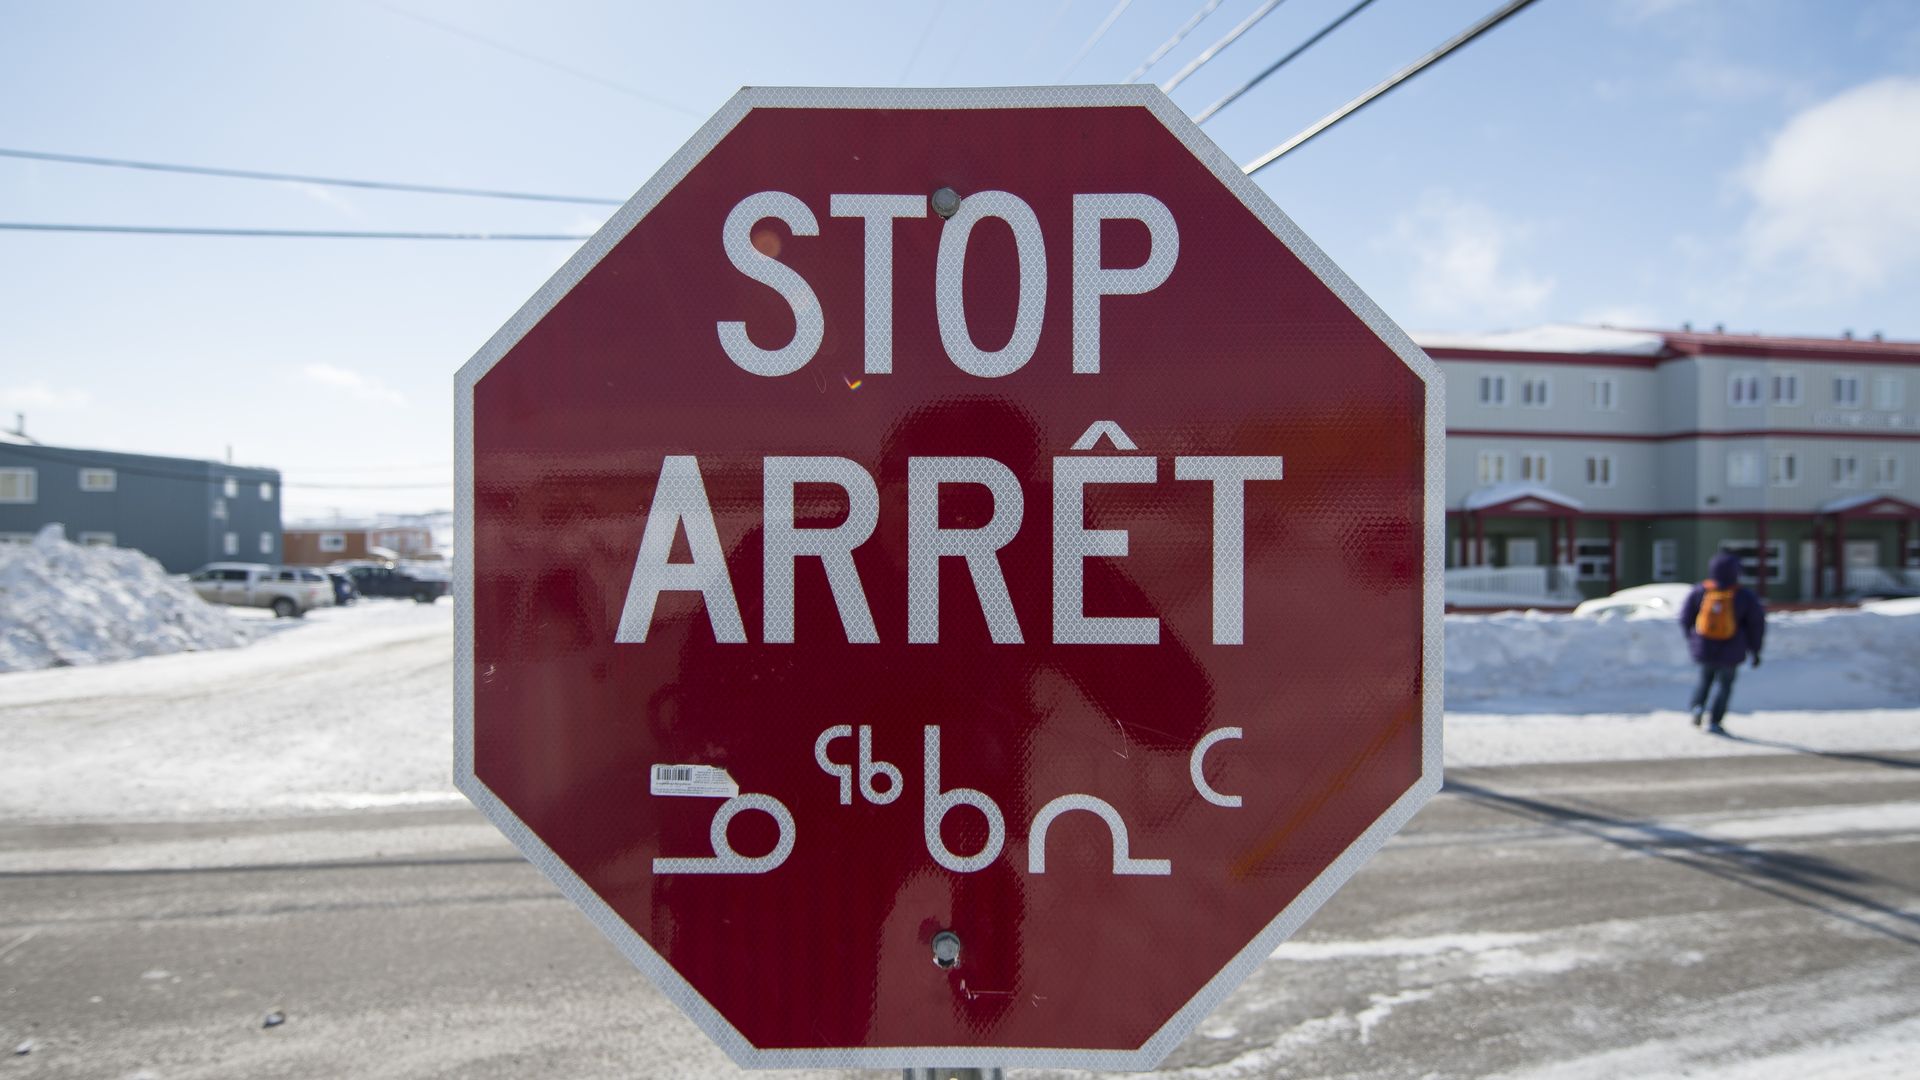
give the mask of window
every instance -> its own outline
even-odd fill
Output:
[[[271,555],[274,551],[275,545],[273,532],[264,531],[260,534],[259,541],[259,549],[261,554],[266,555]]]
[[[1762,376],[1754,373],[1740,373],[1729,376],[1728,386],[1728,401],[1731,406],[1746,407],[1762,405]]]
[[[1614,483],[1614,461],[1611,455],[1591,455],[1585,458],[1586,481],[1589,486],[1600,487],[1612,487]]]
[[[1548,407],[1551,402],[1551,380],[1543,376],[1521,378],[1519,385],[1520,393],[1520,402],[1523,406],[1536,407]]]
[[[1860,478],[1860,467],[1859,458],[1855,455],[1836,455],[1833,459],[1832,477],[1833,485],[1841,487],[1858,487]]]
[[[259,485],[259,496],[262,501],[271,501],[274,496],[274,485],[269,482],[261,482]]]
[[[1726,461],[1727,469],[1727,482],[1730,487],[1756,487],[1760,485],[1760,459],[1758,453],[1751,451],[1736,451],[1728,454]]]
[[[1874,483],[1876,487],[1887,488],[1895,488],[1901,484],[1901,460],[1897,455],[1879,455],[1875,464]]]
[[[301,580],[299,573],[293,569],[285,568],[281,568],[274,576],[275,580],[286,582],[297,582]]]
[[[238,497],[238,482],[237,478],[231,477],[226,477],[223,483],[223,494],[229,499]]]
[[[30,467],[21,468],[0,468],[0,503],[34,503],[37,498],[37,471]]]
[[[79,472],[79,487],[82,492],[112,492],[116,490],[117,478],[115,470],[103,468],[81,468]]]
[[[228,509],[226,500],[218,498],[214,500],[211,513],[214,520],[225,520],[228,516]]]
[[[0,546],[9,545],[24,545],[31,544],[34,538],[33,534],[21,532],[0,532]]]
[[[213,572],[213,577],[218,580],[236,582],[247,582],[249,578],[248,570],[235,568],[227,568]],[[231,538],[234,534],[227,534]]]
[[[1741,581],[1749,583],[1756,581],[1759,567],[1759,548],[1753,539],[1731,539],[1722,543],[1721,550],[1731,552],[1741,557]],[[1786,580],[1786,540],[1770,539],[1766,543],[1767,583],[1780,584]]]
[[[1611,577],[1613,559],[1611,542],[1604,538],[1590,539],[1577,537],[1574,543],[1574,555],[1577,579],[1581,581],[1608,581]]]
[[[1616,408],[1617,382],[1612,376],[1602,376],[1589,379],[1589,397],[1591,409],[1602,411],[1611,411]]]
[[[1857,375],[1841,375],[1833,378],[1832,385],[1834,406],[1842,408],[1858,409],[1862,404],[1861,381]]]
[[[1527,451],[1520,454],[1519,463],[1519,480],[1544,485],[1549,482],[1549,459],[1547,453],[1536,451]]]
[[[321,533],[318,538],[318,547],[321,552],[332,553],[338,553],[346,551],[346,539],[344,533],[333,532],[329,533]]]
[[[1501,406],[1506,405],[1506,377],[1502,375],[1482,375],[1479,379],[1479,401],[1482,405]]]
[[[77,541],[83,546],[93,546],[114,547],[116,542],[115,534],[111,532],[91,531],[93,532],[79,532]]]
[[[1771,402],[1776,405],[1793,406],[1800,405],[1802,401],[1800,383],[1800,378],[1797,372],[1781,372],[1771,375]]]
[[[1478,457],[1478,481],[1481,486],[1506,482],[1507,455],[1503,452],[1497,451],[1481,451]]]
[[[1790,452],[1774,452],[1771,457],[1771,465],[1770,484],[1777,487],[1789,487],[1799,484],[1799,474],[1797,454]]]
[[[225,532],[223,538],[223,553],[230,556],[238,554],[238,537],[237,533],[231,532]]]
[[[1873,378],[1873,408],[1880,410],[1898,410],[1904,407],[1905,378],[1898,374],[1879,374]]]
[[[1676,539],[1654,539],[1652,546],[1652,575],[1654,580],[1662,582],[1674,581],[1678,579],[1678,543]]]

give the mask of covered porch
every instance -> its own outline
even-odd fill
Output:
[[[1607,520],[1608,533],[1603,547],[1590,537],[1582,538],[1578,526],[1589,515],[1581,501],[1539,484],[1498,484],[1469,493],[1458,510],[1449,511],[1447,602],[1459,606],[1573,606],[1586,597],[1579,584],[1603,579],[1609,592],[1618,588],[1619,546],[1617,521]]]
[[[1865,493],[1834,500],[1821,506],[1814,520],[1812,545],[1814,598],[1841,599],[1867,594],[1920,595],[1920,506],[1891,494]]]

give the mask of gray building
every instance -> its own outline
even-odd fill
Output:
[[[0,542],[27,543],[46,523],[62,523],[70,540],[138,549],[160,561],[169,572],[186,572],[215,560],[278,562],[281,558],[281,477],[276,469],[227,465],[214,461],[47,446],[15,433],[0,433]]]
[[[1776,601],[1811,601],[1920,584],[1920,343],[1557,326],[1495,334],[1414,336],[1447,374],[1448,567],[1451,587],[1467,587],[1491,569],[1547,568],[1556,572],[1555,590],[1575,599],[1647,582],[1699,580],[1715,550],[1738,550],[1755,587]]]

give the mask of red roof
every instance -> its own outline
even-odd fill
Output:
[[[1901,362],[1920,363],[1920,342],[1878,341],[1869,339],[1775,336],[1756,334],[1674,331],[1653,331],[1663,336],[1669,349],[1680,356],[1718,355],[1873,362]]]

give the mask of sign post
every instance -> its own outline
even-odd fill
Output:
[[[673,1000],[742,1066],[906,1067],[909,1075],[990,1075],[1007,1066],[1151,1069],[1439,788],[1443,402],[1438,370],[1161,92],[1132,86],[983,90],[742,90],[458,374],[457,784]]]

